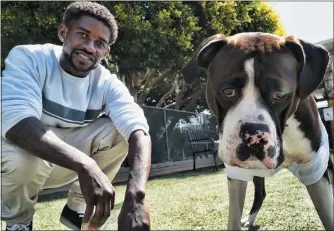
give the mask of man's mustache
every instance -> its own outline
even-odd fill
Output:
[[[71,57],[73,54],[74,53],[79,53],[84,55],[91,59],[91,60],[95,62],[96,60],[92,53],[88,52],[87,50],[83,49],[74,48],[71,53]]]

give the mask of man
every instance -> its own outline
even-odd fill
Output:
[[[76,2],[69,5],[65,11],[63,21],[58,30],[59,39],[63,42],[63,47],[50,44],[18,46],[12,49],[5,61],[5,68],[2,74],[3,91],[2,96],[2,156],[1,160],[2,174],[2,219],[7,222],[7,230],[32,230],[34,209],[40,189],[58,187],[74,181],[69,192],[67,203],[62,212],[60,221],[71,229],[81,229],[85,223],[89,229],[101,227],[109,216],[114,204],[115,193],[111,182],[128,153],[129,173],[128,182],[123,205],[118,220],[118,230],[148,230],[150,226],[149,212],[144,202],[146,184],[150,169],[151,155],[151,142],[148,132],[148,126],[142,110],[134,101],[125,85],[99,63],[108,54],[117,37],[117,26],[114,18],[107,8],[96,3],[86,2]],[[104,118],[100,113],[105,113]]]

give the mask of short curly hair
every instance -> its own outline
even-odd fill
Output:
[[[70,26],[71,21],[76,20],[83,16],[91,16],[99,20],[103,23],[110,29],[111,35],[110,40],[110,44],[112,44],[116,41],[118,34],[118,27],[116,21],[114,17],[108,9],[104,6],[94,2],[78,1],[79,2],[74,2],[69,5],[68,6],[65,11],[63,17],[63,24],[68,27]]]

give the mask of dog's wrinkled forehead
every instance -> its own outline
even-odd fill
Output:
[[[287,51],[284,38],[281,37],[276,35],[265,33],[242,33],[227,37],[226,38],[226,45],[230,48],[243,51],[246,55],[253,52],[257,52],[261,54],[267,53],[271,53],[277,51]]]

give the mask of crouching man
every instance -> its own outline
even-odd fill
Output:
[[[64,45],[60,46],[51,44],[37,45],[20,45],[12,49],[5,61],[5,68],[2,74],[2,142],[1,165],[2,189],[1,218],[6,222],[7,230],[32,230],[34,209],[40,189],[58,187],[74,181],[69,192],[67,203],[63,209],[60,221],[70,228],[80,230],[84,222],[89,229],[101,227],[110,215],[114,205],[115,192],[111,182],[128,154],[129,174],[125,198],[118,220],[118,230],[149,230],[150,226],[149,210],[144,202],[146,184],[150,169],[151,157],[151,142],[148,132],[148,125],[142,110],[134,101],[125,85],[99,63],[108,54],[117,37],[117,24],[112,14],[104,6],[89,2],[76,2],[70,4],[65,11],[63,21],[58,30],[58,36]]]

